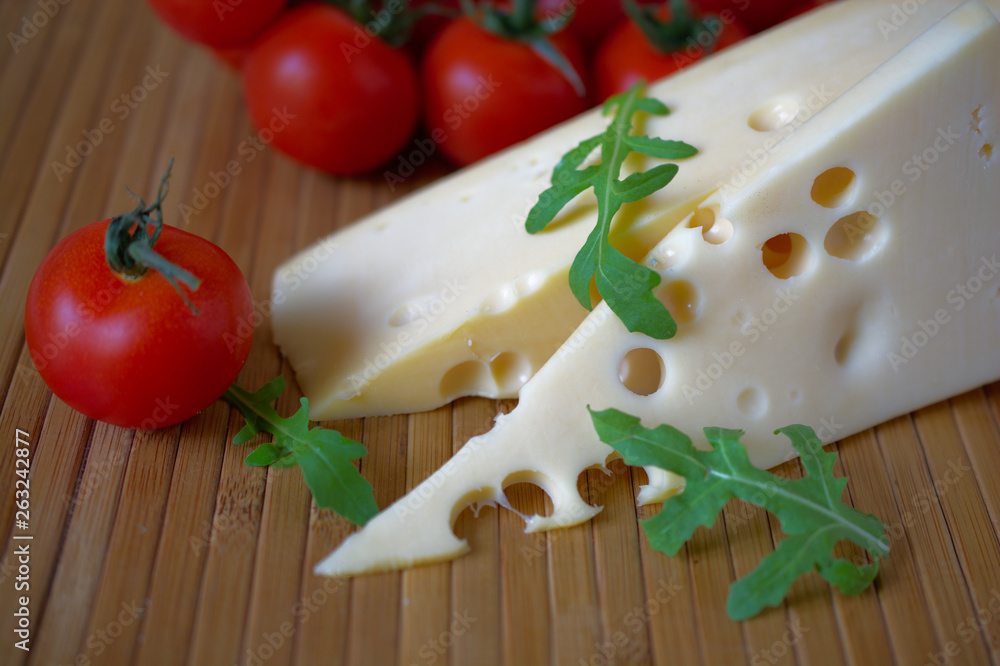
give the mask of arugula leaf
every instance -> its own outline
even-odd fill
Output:
[[[378,512],[372,487],[350,461],[368,453],[364,446],[343,436],[339,432],[321,427],[309,429],[308,402],[304,396],[300,401],[301,407],[293,416],[284,419],[270,405],[285,390],[285,379],[279,376],[253,394],[234,384],[221,396],[238,408],[246,419],[246,425],[234,436],[233,444],[243,444],[262,431],[275,435],[275,441],[263,443],[246,458],[245,463],[251,466],[273,466],[277,468],[299,466],[318,506],[331,509],[357,525],[362,525]]]
[[[761,506],[778,517],[787,536],[752,572],[732,585],[726,605],[731,619],[748,619],[767,607],[779,605],[797,576],[814,569],[845,594],[859,594],[873,581],[878,571],[878,558],[887,556],[889,548],[885,535],[886,525],[873,515],[860,512],[840,500],[848,479],[832,476],[837,454],[825,452],[813,429],[797,424],[776,430],[788,437],[800,457],[807,476],[792,481],[753,467],[744,447],[739,441],[743,431],[718,428],[703,429],[713,450],[698,451],[687,436],[666,424],[650,430],[641,426],[639,419],[614,409],[589,412],[600,439],[618,451],[629,465],[656,466],[683,476],[687,481],[683,492],[667,500],[659,514],[641,523],[652,547],[674,556],[699,526],[711,527],[724,506],[733,496]],[[834,545],[841,540],[850,540],[872,554],[875,564],[861,566],[833,556]]]
[[[676,164],[663,164],[619,180],[622,166],[630,152],[638,152],[654,158],[676,160],[694,156],[698,150],[685,143],[641,135],[631,135],[633,115],[640,111],[654,115],[667,115],[670,111],[661,101],[641,96],[644,84],[641,80],[630,91],[608,98],[603,107],[605,115],[617,108],[614,119],[602,134],[586,139],[564,155],[553,171],[550,187],[541,194],[525,220],[526,230],[532,234],[542,231],[574,197],[592,187],[599,203],[597,225],[574,260],[569,273],[570,288],[577,299],[586,309],[591,309],[590,282],[593,277],[600,295],[631,332],[638,331],[657,339],[667,339],[676,334],[676,323],[666,308],[650,291],[661,282],[658,273],[629,259],[613,247],[609,240],[612,220],[623,204],[638,201],[667,185],[679,170]],[[600,146],[601,163],[579,168],[588,156]]]

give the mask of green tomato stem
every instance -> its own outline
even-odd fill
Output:
[[[643,33],[654,48],[664,54],[680,51],[705,32],[711,35],[703,19],[698,19],[687,0],[667,0],[671,15],[669,20],[664,21],[657,18],[657,5],[640,5],[634,0],[623,0],[624,9],[630,18]],[[715,37],[706,49],[706,53],[713,50]]]
[[[188,271],[172,263],[158,253],[153,248],[162,230],[162,202],[169,190],[168,182],[173,164],[172,157],[159,186],[156,200],[148,207],[141,197],[133,194],[140,204],[128,213],[114,217],[109,224],[105,238],[105,256],[110,269],[128,280],[136,280],[142,277],[148,269],[153,269],[162,274],[180,295],[188,306],[196,315],[200,313],[179,285],[183,284],[193,292],[200,287],[200,280]]]

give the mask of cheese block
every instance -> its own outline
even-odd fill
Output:
[[[413,412],[434,408],[460,396],[513,397],[589,313],[572,296],[567,283],[568,268],[596,222],[596,206],[592,194],[581,195],[545,233],[526,234],[523,223],[561,156],[583,139],[603,131],[607,121],[597,109],[410,196],[323,240],[290,260],[274,274],[273,337],[291,363],[315,420]],[[949,0],[929,3],[906,15],[895,3],[860,0],[833,4],[724,51],[654,86],[648,92],[672,108],[670,116],[649,118],[641,130],[651,135],[686,141],[701,151],[682,163],[672,184],[641,202],[625,206],[616,219],[612,242],[627,255],[638,261],[674,226],[723,183],[741,183],[763,167],[775,145],[958,4]],[[634,155],[625,169],[642,171],[656,163]]]
[[[613,450],[598,439],[586,408],[616,408],[637,416],[649,427],[669,422],[704,447],[703,426],[740,428],[753,464],[769,468],[795,455],[787,439],[773,430],[792,423],[811,425],[827,443],[1000,377],[1000,165],[994,149],[1000,139],[1000,26],[983,4],[971,2],[952,13],[798,129],[767,155],[764,167],[745,183],[728,182],[660,241],[644,261],[663,276],[662,297],[684,314],[676,338],[660,341],[629,332],[602,303],[522,389],[517,407],[484,435],[471,439],[447,464],[349,538],[315,570],[322,574],[342,576],[457,557],[469,547],[451,532],[455,516],[472,501],[504,501],[503,486],[528,479],[542,487],[552,499],[553,514],[527,518],[528,531],[578,524],[598,512],[577,494],[577,477],[585,468],[603,465]],[[681,487],[678,479],[661,471],[640,494],[640,502],[659,501]]]

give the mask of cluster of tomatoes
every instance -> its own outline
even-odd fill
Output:
[[[299,161],[342,177],[370,172],[408,150],[417,131],[426,134],[418,140],[460,166],[469,164],[578,114],[640,79],[655,80],[747,36],[815,6],[821,0],[669,0],[599,0],[467,0],[383,0],[376,6],[368,0],[147,0],[161,18],[182,35],[203,44],[240,69],[248,112],[258,127],[268,127],[277,115],[290,120],[274,137],[274,146]]]

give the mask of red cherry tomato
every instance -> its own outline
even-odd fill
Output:
[[[234,70],[241,70],[244,62],[249,51],[248,47],[235,47],[231,48],[210,48],[216,58]]]
[[[549,18],[573,12],[568,27],[578,38],[586,52],[593,52],[606,36],[625,16],[621,0],[537,0],[536,12],[540,18]]]
[[[462,14],[460,0],[410,0],[410,7],[417,11],[423,6],[432,4],[440,10],[451,13],[447,15],[437,13],[421,16],[414,24],[412,33],[408,42],[408,46],[413,53],[417,55],[422,54],[435,37],[456,17]]]
[[[39,374],[57,397],[89,417],[124,427],[149,429],[172,425],[196,415],[218,399],[235,380],[247,359],[252,341],[253,298],[240,269],[225,252],[207,240],[165,225],[154,250],[168,260],[201,278],[201,287],[188,296],[200,313],[196,315],[162,274],[151,269],[136,280],[125,279],[108,266],[104,245],[109,219],[83,227],[60,241],[44,259],[29,287],[25,315],[25,329],[28,349]]]
[[[149,4],[162,20],[185,38],[213,47],[234,47],[246,44],[276,18],[288,0],[148,0]]]
[[[831,1],[832,0],[807,0],[804,2],[800,2],[792,7],[789,11],[780,17],[779,22],[783,22],[813,10]]]
[[[752,33],[759,32],[779,23],[787,17],[789,13],[801,0],[694,0],[694,4],[703,12],[715,14],[734,19]]]
[[[459,165],[469,164],[529,137],[587,109],[587,99],[576,92],[567,77],[540,57],[526,43],[503,38],[487,32],[468,18],[463,17],[454,21],[441,32],[425,53],[422,70],[424,97],[424,116],[431,137],[439,144],[444,155]],[[550,36],[551,41],[565,56],[582,79],[585,69],[583,52],[574,36],[565,30]]]
[[[699,60],[710,53],[714,53],[745,38],[748,33],[735,21],[727,23],[719,17],[712,17],[708,19],[711,29],[701,42],[699,36],[692,37],[688,46],[676,52],[664,53],[656,49],[637,25],[630,19],[621,22],[602,44],[594,57],[594,84],[598,99],[602,101],[615,94],[629,90],[640,78],[650,83],[667,76]],[[710,51],[703,46],[713,35],[716,39]]]
[[[270,128],[275,146],[293,158],[336,175],[357,175],[375,168],[395,155],[409,141],[417,123],[419,107],[415,70],[407,54],[366,33],[364,28],[341,10],[326,4],[303,4],[288,11],[258,39],[243,63],[243,88],[249,114],[258,128]]]

